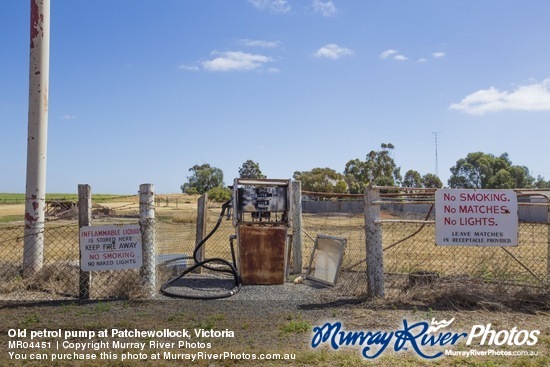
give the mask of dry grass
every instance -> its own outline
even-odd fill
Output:
[[[514,248],[484,247],[450,247],[436,246],[434,242],[435,225],[427,225],[420,228],[420,224],[384,223],[383,228],[384,263],[386,274],[407,274],[418,271],[427,271],[436,273],[459,284],[464,279],[473,279],[489,283],[534,285],[538,286],[547,285],[547,272],[548,246],[546,242],[549,227],[545,224],[520,224],[520,246]],[[322,233],[346,238],[348,242],[343,267],[347,276],[342,277],[340,289],[350,295],[365,294],[366,284],[355,279],[364,277],[366,252],[362,213],[354,216],[303,214],[303,264],[307,266],[316,234]],[[161,254],[192,255],[195,243],[196,200],[175,193],[169,200],[169,206],[157,206],[157,236],[156,253]],[[56,221],[47,223],[45,259],[46,264],[78,261],[78,227],[75,222]],[[235,233],[230,220],[224,219],[219,229],[206,244],[206,258],[219,257],[231,259],[229,237]],[[0,262],[17,264],[21,261],[23,248],[22,228],[15,227],[8,240],[0,234]],[[130,197],[121,202],[106,203],[121,212],[134,211],[140,206],[136,197]],[[215,207],[208,210],[208,229],[212,228],[217,220],[220,209]],[[102,221],[94,219],[94,224],[113,223],[112,219],[106,218]],[[416,235],[404,241],[400,241],[416,231]],[[14,205],[0,205],[0,208],[8,207],[13,210]],[[401,289],[408,285],[400,283],[397,288]],[[110,290],[107,294],[116,294],[120,292]],[[178,207],[174,206],[177,197]],[[136,218],[126,219],[135,222]],[[392,288],[391,281],[387,287]]]

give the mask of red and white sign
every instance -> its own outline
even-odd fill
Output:
[[[447,246],[518,246],[518,210],[516,193],[512,190],[482,189],[441,189],[436,191],[435,197],[436,217],[436,244]]]
[[[86,226],[80,228],[81,271],[119,270],[134,268],[138,268],[142,266],[142,245],[140,225],[109,225],[105,226]]]

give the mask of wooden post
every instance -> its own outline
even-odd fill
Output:
[[[301,181],[292,181],[291,186],[291,208],[290,210],[292,222],[292,257],[293,265],[292,274],[301,274],[303,269],[302,250],[302,215],[301,192]]]
[[[92,198],[90,185],[84,184],[78,184],[78,201],[79,223],[79,228],[92,225]],[[80,270],[79,277],[79,299],[85,300],[90,298],[91,272],[85,272]],[[81,243],[79,246],[79,255],[80,269],[82,268],[81,247]]]
[[[142,238],[142,243],[143,263],[140,273],[142,286],[149,297],[153,297],[156,292],[156,275],[155,230],[155,205],[154,184],[142,184],[140,187],[140,223]]]
[[[208,196],[206,192],[198,199],[197,206],[197,212],[196,235],[196,241],[195,246],[197,246],[203,239],[206,235],[207,227],[207,210]],[[202,262],[205,258],[205,253],[206,249],[203,245],[198,254],[198,260]],[[196,269],[196,273],[202,273],[202,266]]]
[[[380,225],[377,221],[381,218],[379,204],[372,203],[380,200],[380,190],[371,185],[366,190],[364,197],[364,207],[365,225],[367,264],[367,273],[368,295],[371,297],[377,297],[384,298],[385,294],[384,281],[383,252],[382,245],[382,231]]]

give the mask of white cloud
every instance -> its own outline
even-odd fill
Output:
[[[63,119],[66,120],[71,120],[76,119],[76,116],[74,115],[66,114],[60,117]]]
[[[380,59],[384,60],[397,53],[397,50],[389,49],[380,54]]]
[[[287,0],[248,0],[254,7],[260,10],[268,10],[274,13],[284,13],[289,12],[291,8]]]
[[[180,71],[181,70],[192,71],[194,72],[199,71],[199,67],[194,65],[183,65],[183,64],[179,66]]]
[[[213,52],[212,55],[219,55],[211,60],[203,61],[201,64],[205,70],[217,72],[218,71],[224,72],[229,71],[244,71],[257,69],[267,63],[272,61],[272,58],[263,55],[251,54],[238,51],[230,51],[226,52]]]
[[[313,0],[312,5],[315,12],[320,12],[323,16],[327,17],[336,14],[337,10],[336,6],[335,5],[332,0],[325,1],[319,0]]]
[[[267,72],[270,73],[279,73],[280,71],[280,69],[273,67],[271,67],[267,69]]]
[[[429,61],[425,58],[421,58],[416,61],[419,63],[425,63]]]
[[[385,60],[386,59],[391,58],[398,61],[405,61],[409,59],[406,56],[399,54],[397,50],[391,49],[389,49],[382,52],[379,57],[381,60]]]
[[[443,52],[436,52],[432,53],[432,56],[435,58],[441,58],[445,56],[445,53]]]
[[[336,44],[326,44],[314,53],[314,57],[323,58],[338,59],[345,56],[349,56],[353,55],[353,51],[347,48],[339,46]]]
[[[456,110],[475,115],[483,115],[486,113],[504,111],[550,111],[550,79],[546,79],[542,82],[519,87],[515,90],[511,92],[507,91],[501,91],[493,87],[484,90],[480,90],[468,95],[461,102],[451,104],[449,109]]]
[[[252,47],[271,48],[276,48],[280,46],[282,42],[278,41],[268,41],[258,40],[242,39],[240,40],[239,41],[239,45],[240,44],[247,47]]]

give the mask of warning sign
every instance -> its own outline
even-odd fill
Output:
[[[142,267],[142,246],[140,226],[136,225],[129,225],[87,226],[80,228],[80,233],[81,267],[82,271],[120,270],[124,269],[137,268]]]
[[[518,221],[517,196],[513,190],[501,190],[441,189],[436,191],[435,199],[436,213],[436,245],[473,246],[518,246]]]

